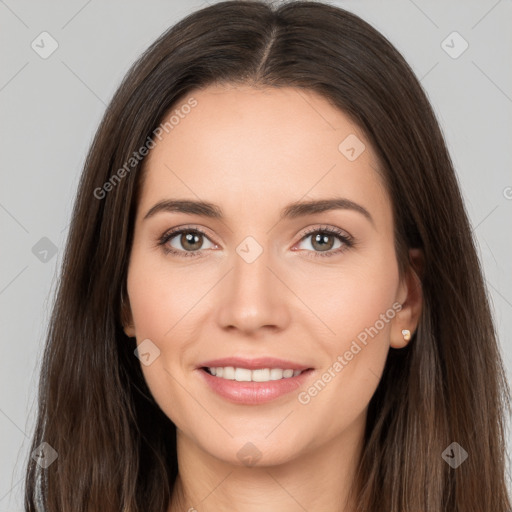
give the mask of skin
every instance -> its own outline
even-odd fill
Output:
[[[361,450],[368,404],[377,387],[390,346],[398,349],[406,345],[401,329],[415,330],[421,309],[421,288],[415,273],[409,272],[400,280],[394,246],[391,201],[377,171],[377,157],[361,130],[344,114],[316,93],[290,88],[257,89],[249,86],[216,86],[193,92],[198,104],[150,152],[145,163],[147,172],[138,206],[127,280],[130,312],[125,332],[139,343],[149,338],[161,352],[149,366],[140,365],[156,402],[177,427],[179,475],[169,512],[191,510],[204,511],[354,511],[355,504],[348,493]],[[197,365],[205,360],[230,356],[254,357],[266,355],[301,362],[315,369],[303,387],[263,405],[232,404],[209,389],[198,374]],[[309,388],[348,349],[359,334],[377,322],[397,302],[403,308],[355,355],[307,405],[299,402],[298,393]],[[293,201],[329,198],[340,196],[360,204],[372,215],[373,223],[356,210],[338,209],[279,221],[280,210]],[[180,257],[165,253],[156,241],[173,227],[201,227],[207,234],[197,244],[204,256]],[[220,205],[226,216],[221,220],[178,212],[162,212],[142,220],[153,204],[167,198],[203,200]],[[328,258],[313,241],[316,233],[304,236],[305,229],[327,226],[337,227],[355,238],[356,245]],[[338,149],[339,143],[353,133],[367,146],[358,158],[350,162]],[[253,236],[264,252],[250,264],[235,251],[246,236]],[[256,446],[262,457],[252,466],[243,463],[236,454],[248,441]],[[167,245],[186,253],[186,241],[177,234]],[[330,234],[328,249],[333,252],[344,243]],[[410,250],[411,259],[420,262],[421,253]]]

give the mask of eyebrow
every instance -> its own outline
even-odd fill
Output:
[[[375,226],[373,218],[367,209],[357,203],[345,198],[337,197],[338,198],[294,202],[283,208],[280,213],[280,220],[287,219],[292,219],[304,216],[316,214],[338,209],[355,211],[361,214]],[[223,210],[218,206],[210,202],[185,199],[167,199],[158,202],[147,212],[143,219],[143,221],[161,212],[178,212],[188,214],[193,214],[220,220],[224,218]]]

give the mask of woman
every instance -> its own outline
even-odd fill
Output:
[[[276,8],[262,2],[217,3],[190,15],[160,37],[131,69],[109,106],[91,148],[80,184],[41,373],[38,421],[32,447],[47,463],[32,459],[27,469],[25,510],[36,510],[36,499],[48,511],[226,511],[490,511],[510,511],[505,479],[504,421],[510,398],[480,267],[452,163],[430,104],[408,65],[386,39],[358,17],[336,7],[311,2],[291,2]]]

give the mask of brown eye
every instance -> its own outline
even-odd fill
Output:
[[[308,256],[316,257],[317,256],[329,256],[339,254],[345,250],[353,246],[354,242],[351,236],[347,233],[337,228],[329,227],[319,228],[309,230],[302,238],[299,244],[306,244],[306,247],[299,247],[299,249],[307,249],[306,252]],[[308,239],[312,240],[308,243]]]
[[[196,233],[182,233],[179,240],[182,246],[186,250],[191,250],[191,251],[200,249],[202,244],[203,235]]]
[[[192,253],[198,253],[205,249],[213,248],[215,246],[204,233],[196,229],[182,229],[180,230],[176,230],[164,236],[161,242],[167,252],[170,252],[182,256],[194,255]]]
[[[318,233],[312,237],[312,241],[311,243],[312,247],[321,251],[326,251],[331,249],[334,245],[335,239],[336,238],[334,235],[323,233]]]

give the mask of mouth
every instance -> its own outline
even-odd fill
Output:
[[[286,396],[291,397],[293,391],[306,384],[314,372],[314,368],[303,365],[299,363],[272,358],[247,359],[237,358],[225,358],[202,363],[197,369],[207,387],[217,395],[233,403],[244,405],[258,405]]]
[[[263,382],[278,381],[283,379],[287,379],[301,375],[302,373],[313,369],[311,368],[304,369],[278,368],[261,368],[252,370],[248,368],[228,366],[220,367],[201,367],[202,370],[215,377],[222,379],[240,382]]]

